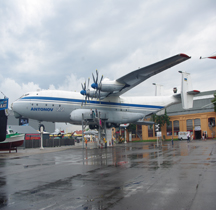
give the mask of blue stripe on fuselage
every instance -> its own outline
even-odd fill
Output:
[[[161,109],[165,107],[163,106],[147,105],[134,104],[120,103],[111,102],[99,101],[87,101],[87,103],[94,104],[110,105],[117,106],[134,107],[146,108],[150,108]],[[36,97],[34,96],[30,96],[28,97],[24,97],[20,99],[23,100],[34,99],[39,100],[54,101],[71,102],[75,102],[80,103],[85,102],[85,100],[77,99],[60,98],[54,97],[44,97],[40,96]]]

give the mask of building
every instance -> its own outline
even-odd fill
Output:
[[[183,131],[190,131],[194,138],[195,139],[201,139],[203,132],[206,133],[208,138],[216,137],[216,131],[215,122],[216,114],[214,111],[214,107],[211,102],[214,98],[214,94],[216,93],[216,89],[212,91],[208,91],[200,93],[194,97],[194,101],[193,108],[188,110],[183,110],[181,104],[176,104],[171,106],[166,109],[167,114],[170,118],[170,125],[164,125],[161,129],[162,137],[166,139],[170,139],[173,137],[174,139],[178,138],[178,132]],[[156,132],[155,126],[136,126],[136,134],[132,140],[141,140],[139,139],[148,140],[152,140],[157,138]]]

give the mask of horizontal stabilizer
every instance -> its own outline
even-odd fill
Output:
[[[188,91],[187,94],[190,95],[196,95],[200,93],[200,91],[196,90],[191,90],[193,91]]]

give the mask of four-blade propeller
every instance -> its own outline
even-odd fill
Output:
[[[88,78],[88,84],[86,89],[86,83],[85,81],[84,86],[81,82],[82,90],[80,91],[80,95],[81,93],[84,97],[85,94],[85,105],[87,101],[87,98],[89,102],[90,92],[89,84],[90,78]],[[83,106],[83,101],[82,104]]]
[[[84,97],[85,95],[85,103],[86,105],[87,101],[88,98],[88,102],[90,97],[92,98],[96,98],[100,100],[100,96],[101,90],[102,85],[103,75],[101,76],[99,84],[98,81],[98,72],[96,69],[96,76],[95,78],[93,73],[92,72],[93,82],[94,82],[91,86],[92,88],[96,90],[97,91],[90,91],[89,85],[90,79],[89,77],[88,80],[88,84],[86,87],[86,82],[83,84],[81,83],[82,90],[80,92]],[[83,106],[83,101],[82,104]]]
[[[102,86],[103,75],[102,74],[99,84],[98,81],[98,72],[96,69],[96,80],[93,74],[92,72],[93,79],[94,83],[90,86],[94,89],[96,89],[96,92],[95,94],[99,100],[100,98],[100,93]]]

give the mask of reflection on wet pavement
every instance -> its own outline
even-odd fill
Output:
[[[209,209],[216,204],[213,198],[216,192],[215,179],[215,165],[216,161],[215,152],[215,141],[209,141],[207,142],[195,142],[191,143],[183,142],[175,142],[172,147],[171,142],[166,142],[158,149],[154,143],[132,143],[116,145],[116,147],[104,149],[70,149],[53,153],[48,153],[32,155],[18,158],[9,158],[1,159],[0,166],[0,208],[3,209],[202,209],[204,204],[202,200],[207,199]]]

